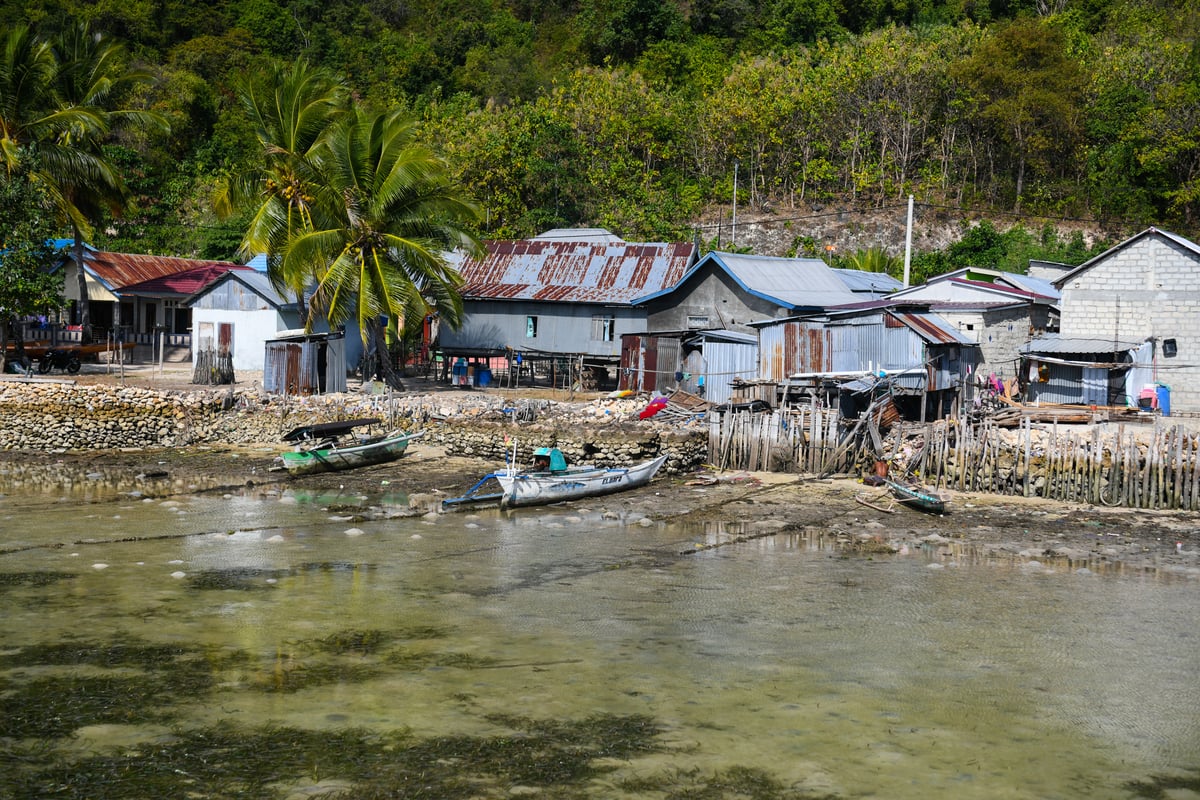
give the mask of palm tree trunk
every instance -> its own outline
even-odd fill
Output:
[[[89,304],[86,277],[84,269],[84,245],[81,231],[77,225],[72,226],[74,241],[72,251],[73,258],[76,266],[76,276],[77,280],[79,320],[81,327],[81,344],[86,344],[92,341]]]

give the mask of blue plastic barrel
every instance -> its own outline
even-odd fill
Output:
[[[490,385],[492,381],[492,370],[484,368],[477,371],[477,378],[478,386],[482,387],[486,387]]]
[[[1168,386],[1159,384],[1156,388],[1157,401],[1158,407],[1162,416],[1170,416],[1170,390]]]

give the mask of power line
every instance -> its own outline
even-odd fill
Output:
[[[1037,220],[1102,224],[1102,220],[1090,217],[1056,216],[1005,211],[968,209],[963,207],[933,203],[915,202],[913,206],[924,209],[952,211],[965,215],[1003,217],[1029,221]],[[774,217],[768,220],[760,220],[750,223],[743,222],[743,225],[750,224],[762,226],[769,226],[793,222],[814,220],[846,214],[870,214],[907,208],[906,204],[880,206],[868,209],[843,209],[834,211],[784,217]],[[729,223],[717,222],[690,226],[696,230],[718,229],[728,227]]]

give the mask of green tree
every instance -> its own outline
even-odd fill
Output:
[[[23,147],[36,150],[36,158],[28,164],[31,178],[42,187],[58,220],[73,230],[77,263],[82,263],[83,241],[104,208],[120,208],[125,194],[121,177],[104,156],[101,147],[114,128],[127,123],[154,124],[158,116],[121,105],[131,87],[147,79],[145,74],[125,67],[122,47],[103,35],[93,34],[85,24],[69,28],[54,43],[38,38],[26,27],[13,27],[2,33],[0,60],[0,155],[9,176],[23,168],[19,155]],[[87,302],[79,304],[85,338],[90,334]],[[83,271],[78,271],[80,299],[86,298]]]
[[[85,238],[91,235],[93,222],[101,218],[106,211],[117,212],[124,206],[127,196],[123,178],[104,154],[103,147],[111,132],[118,129],[155,128],[165,132],[170,128],[160,115],[126,104],[135,88],[151,80],[151,73],[127,66],[123,46],[102,34],[93,32],[85,22],[66,29],[55,41],[54,101],[57,108],[87,110],[96,124],[73,124],[58,135],[59,150],[52,151],[65,158],[50,164],[50,182],[61,201],[60,210],[72,229],[81,326],[84,340],[90,340],[91,332],[83,259]]]
[[[887,274],[898,277],[903,268],[903,257],[890,254],[881,246],[875,246],[856,251],[840,259],[840,266],[867,272]]]
[[[320,183],[312,187],[317,201],[311,228],[293,232],[280,264],[290,286],[315,278],[317,287],[312,299],[314,310],[327,318],[331,326],[350,321],[358,322],[365,346],[384,316],[393,335],[403,335],[409,321],[420,321],[431,312],[439,314],[442,323],[456,329],[462,322],[461,277],[447,259],[447,252],[458,250],[480,256],[483,247],[470,228],[478,220],[478,207],[459,192],[444,161],[417,139],[415,120],[395,111],[374,113],[359,109],[334,123],[319,149]],[[310,330],[315,314],[310,312],[308,323]]]
[[[52,245],[53,227],[51,209],[45,195],[31,179],[29,170],[19,170],[12,173],[0,173],[0,248],[0,374],[5,370],[10,327],[13,322],[29,316],[56,310],[64,304],[61,273],[50,271],[58,256]]]
[[[263,71],[249,74],[239,84],[239,98],[261,148],[260,161],[219,183],[214,204],[219,215],[228,219],[239,209],[252,208],[252,215],[240,249],[243,258],[266,253],[269,279],[280,292],[300,300],[312,277],[302,271],[289,274],[281,268],[281,257],[287,246],[299,234],[312,230],[317,172],[316,154],[332,122],[347,110],[345,86],[332,73],[299,60],[289,64],[274,64]]]
[[[953,72],[967,87],[980,119],[1006,147],[1010,155],[1014,177],[1014,209],[1020,211],[1031,167],[1040,176],[1049,177],[1069,164],[1079,140],[1082,105],[1083,75],[1078,62],[1067,55],[1065,38],[1060,30],[1047,22],[1028,18],[1022,18],[1003,26],[980,46],[971,57],[958,64]]]

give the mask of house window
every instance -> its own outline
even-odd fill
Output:
[[[1176,339],[1172,338],[1163,340],[1163,353],[1164,357],[1175,357],[1178,352]]]
[[[526,338],[537,338],[538,318],[537,316],[527,316],[526,321]]]
[[[709,317],[706,315],[687,315],[687,327],[690,329],[699,329],[709,327]]]
[[[591,339],[594,341],[614,342],[615,318],[611,316],[597,315],[592,317],[592,328]]]

